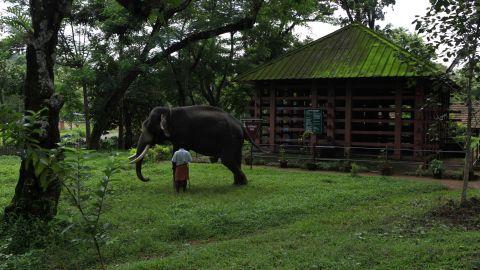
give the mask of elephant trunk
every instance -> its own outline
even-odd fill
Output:
[[[142,175],[142,168],[143,160],[148,151],[150,147],[149,143],[145,141],[145,137],[149,137],[142,134],[140,137],[137,148],[137,150],[136,154],[132,157],[134,159],[129,163],[135,163],[136,165],[136,174],[139,179],[144,182],[148,182],[150,180]]]
[[[148,182],[149,180],[148,178],[144,178],[144,176],[142,174],[142,167],[143,159],[139,160],[136,164],[136,172],[137,176],[140,180],[144,182]]]

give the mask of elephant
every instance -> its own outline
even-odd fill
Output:
[[[131,162],[136,164],[136,173],[138,178],[142,181],[146,182],[150,180],[142,175],[142,165],[143,159],[149,148],[157,144],[161,144],[168,140],[172,143],[174,152],[180,148],[191,150],[203,155],[221,159],[222,164],[226,167],[234,174],[234,185],[246,185],[248,181],[241,169],[242,153],[243,144],[245,139],[257,148],[261,150],[259,146],[252,140],[242,123],[231,115],[217,107],[198,105],[193,106],[175,107],[174,108],[164,107],[155,107],[150,113],[148,117],[142,124],[142,132],[138,141],[136,153],[129,158]]]

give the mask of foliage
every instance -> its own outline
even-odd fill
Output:
[[[61,149],[45,149],[39,145],[39,138],[47,137],[46,128],[48,124],[46,117],[46,109],[37,112],[29,111],[21,118],[21,114],[11,110],[4,106],[0,106],[0,134],[5,144],[16,146],[19,149],[23,149],[22,159],[26,161],[25,165],[27,169],[33,166],[35,176],[38,177],[40,185],[45,191],[56,174],[55,172],[58,168],[57,160],[61,159],[62,153]]]
[[[445,170],[444,164],[443,161],[437,159],[433,159],[429,164],[429,167],[435,177],[437,177],[441,178]]]
[[[472,145],[472,127],[471,125],[473,112],[472,101],[472,93],[473,83],[479,80],[480,44],[480,3],[475,0],[464,0],[452,1],[447,0],[443,1],[432,1],[432,6],[423,18],[417,18],[415,21],[417,33],[425,34],[429,43],[436,49],[441,49],[441,55],[444,61],[448,63],[450,56],[455,59],[447,70],[448,74],[454,67],[463,65],[466,75],[466,84],[464,85],[465,101],[468,112],[465,143],[464,181],[461,196],[462,203],[467,202],[467,196],[468,182],[473,169],[471,143]]]
[[[146,163],[154,163],[162,161],[168,161],[171,159],[172,155],[172,146],[170,145],[155,145],[155,146],[149,149],[144,159],[145,164]],[[133,148],[129,150],[130,155],[132,155],[136,154],[136,150],[137,149]]]
[[[91,168],[85,165],[85,160],[91,158],[91,154],[80,150],[68,149],[71,153],[62,163],[62,173],[61,171],[62,184],[69,196],[70,202],[78,211],[78,213],[81,218],[78,224],[72,224],[62,231],[65,232],[75,225],[79,226],[92,238],[88,240],[91,241],[95,248],[102,268],[105,269],[104,261],[101,250],[101,245],[107,243],[109,238],[105,231],[109,227],[109,223],[101,223],[100,218],[104,212],[105,204],[105,200],[110,191],[109,186],[113,176],[119,172],[120,166],[114,156],[109,156],[107,165],[103,171],[103,176],[96,191],[92,192],[85,188],[85,181],[91,177]]]
[[[354,162],[350,164],[352,165],[351,166],[350,175],[353,177],[357,177],[359,172],[360,172],[361,168],[361,166]]]
[[[430,62],[435,60],[437,56],[436,55],[435,48],[430,44],[425,43],[421,36],[417,34],[408,32],[408,29],[400,27],[401,28],[395,28],[389,23],[385,28],[380,31],[382,33],[391,40],[397,45],[398,45],[420,59],[426,61]]]
[[[376,29],[376,21],[385,19],[385,15],[384,8],[395,5],[396,0],[335,0],[333,1],[337,6],[337,7],[342,9],[346,12],[347,16],[340,19],[340,23],[344,24],[356,22],[361,23],[367,26],[372,29]]]

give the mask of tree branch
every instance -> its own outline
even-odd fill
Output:
[[[256,17],[263,3],[263,0],[254,0],[253,8],[246,17],[236,22],[232,23],[219,27],[198,32],[191,34],[185,38],[179,41],[174,43],[160,53],[157,54],[145,62],[149,65],[154,65],[164,58],[172,53],[180,50],[192,43],[201,40],[206,39],[226,33],[231,32],[236,32],[242,30],[246,30],[252,28],[256,20]]]

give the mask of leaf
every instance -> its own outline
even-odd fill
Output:
[[[43,170],[39,178],[39,182],[40,186],[44,192],[45,191],[46,191],[49,185],[49,180],[48,178],[49,174],[48,170]]]
[[[43,163],[38,162],[36,166],[34,168],[35,176],[38,177],[45,171],[46,167]]]

